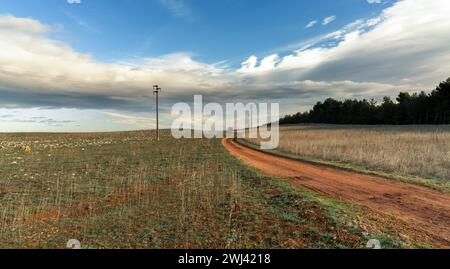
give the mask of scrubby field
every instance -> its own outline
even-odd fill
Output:
[[[285,180],[265,176],[244,166],[223,148],[220,140],[173,140],[166,132],[160,142],[154,141],[152,132],[130,132],[126,133],[83,134],[0,134],[0,248],[65,248],[68,239],[78,239],[84,248],[334,248],[338,247],[355,248],[365,247],[367,240],[371,238],[379,238],[385,247],[407,247],[428,246],[426,241],[403,236],[404,227],[364,210],[304,191],[292,188]],[[27,145],[33,150],[27,153],[20,148]],[[284,133],[283,144],[287,140]]]
[[[279,151],[295,155],[313,161],[327,161],[340,166],[366,171],[383,172],[406,178],[435,179],[437,182],[427,182],[431,185],[437,183],[437,188],[442,187],[446,188],[450,182],[450,126],[360,126],[338,125],[294,125],[281,127]],[[250,142],[258,143],[257,139]]]

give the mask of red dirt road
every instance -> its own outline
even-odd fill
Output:
[[[444,247],[450,248],[450,195],[422,187],[382,178],[318,165],[314,165],[268,154],[246,147],[230,139],[225,139],[221,142],[229,152],[240,159],[246,164],[262,171],[269,175],[287,178],[294,184],[331,197],[358,204],[369,208],[375,211],[409,223],[417,229],[431,235]]]

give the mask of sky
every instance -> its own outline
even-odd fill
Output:
[[[195,94],[202,94],[205,102],[275,102],[280,104],[282,114],[304,111],[325,98],[374,98],[379,101],[383,96],[395,96],[400,91],[430,90],[450,75],[450,0],[332,0],[312,1],[291,0],[270,1],[248,0],[32,0],[5,0],[0,3],[0,132],[46,132],[109,131],[155,128],[155,102],[151,87],[155,84],[162,86],[161,105],[162,127],[169,127],[173,119],[169,109],[177,102],[192,102]]]

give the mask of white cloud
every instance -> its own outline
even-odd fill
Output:
[[[0,16],[0,35],[9,37],[0,40],[0,90],[7,90],[9,94],[38,94],[79,95],[92,95],[112,99],[118,101],[131,100],[138,100],[152,95],[149,86],[157,82],[174,91],[181,91],[207,88],[217,86],[222,83],[222,79],[216,76],[224,71],[213,65],[198,62],[192,59],[190,55],[183,53],[166,55],[156,58],[150,58],[142,59],[136,62],[106,63],[97,61],[89,55],[78,53],[65,43],[50,39],[46,35],[50,27],[31,19],[21,19],[10,16]]]
[[[247,71],[251,71],[255,70],[256,67],[258,62],[258,59],[255,55],[251,56],[245,61],[241,64],[241,69],[238,70],[243,72]]]
[[[322,46],[303,49],[286,56],[271,70],[272,75],[267,75],[266,69],[264,75],[273,79],[293,80],[291,79],[332,80],[375,81],[383,83],[398,84],[402,81],[407,81],[416,88],[421,86],[430,87],[449,76],[450,64],[450,35],[443,34],[450,31],[450,20],[448,16],[450,9],[450,2],[443,0],[430,1],[422,0],[406,0],[398,2],[391,7],[384,10],[380,16],[366,20],[359,20],[338,31],[331,33],[324,39],[320,39],[321,44],[333,43],[337,41],[336,45],[322,47]],[[253,69],[241,70],[252,76],[261,73],[256,64]]]
[[[330,16],[323,19],[322,25],[327,25],[331,23],[336,20],[336,16],[332,15],[334,16]]]
[[[366,1],[370,4],[378,4],[382,3],[382,0],[368,0]]]
[[[134,65],[142,69],[143,68],[152,70],[169,71],[196,72],[200,74],[215,74],[223,72],[213,64],[208,64],[195,61],[192,54],[187,52],[181,52],[177,53],[168,54],[155,58],[145,58],[139,62]],[[132,65],[134,63],[127,63]]]
[[[269,71],[274,69],[275,67],[281,60],[279,56],[275,54],[273,54],[262,59],[259,65],[258,64],[258,57],[254,56],[249,57],[246,61],[241,64],[241,68],[236,71],[245,73],[247,71]]]
[[[396,3],[375,18],[356,21],[339,30],[301,44],[300,48],[285,56],[274,54],[264,57],[250,56],[237,71],[223,66],[196,61],[192,55],[185,52],[163,55],[159,57],[139,59],[110,63],[98,61],[89,55],[77,52],[67,44],[49,38],[48,33],[55,28],[32,19],[15,17],[10,15],[0,16],[0,35],[9,37],[0,39],[0,104],[4,107],[68,107],[142,111],[151,108],[154,101],[151,89],[151,85],[158,84],[163,86],[162,110],[178,101],[191,101],[193,93],[204,94],[206,99],[221,102],[237,100],[270,100],[283,102],[283,110],[298,105],[309,105],[328,96],[341,97],[363,96],[372,97],[395,94],[400,90],[410,90],[430,88],[450,75],[450,35],[445,34],[450,32],[450,6],[448,0],[405,0]]]
[[[67,3],[72,4],[81,4],[81,0],[67,0]]]
[[[32,34],[34,33],[39,34],[51,31],[52,27],[42,24],[35,20],[28,18],[21,18],[15,17],[11,15],[4,15],[0,17],[0,26],[1,30],[7,33],[15,33]]]
[[[314,21],[311,21],[307,24],[305,28],[311,28],[315,26],[318,22],[317,20],[312,20]]]

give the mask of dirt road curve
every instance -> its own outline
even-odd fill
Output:
[[[291,178],[293,185],[302,186],[325,195],[362,205],[376,211],[407,222],[432,235],[446,246],[450,247],[450,195],[438,192],[427,188],[367,175],[306,163],[268,154],[247,147],[225,138],[222,142],[226,149],[245,163],[270,175]]]

